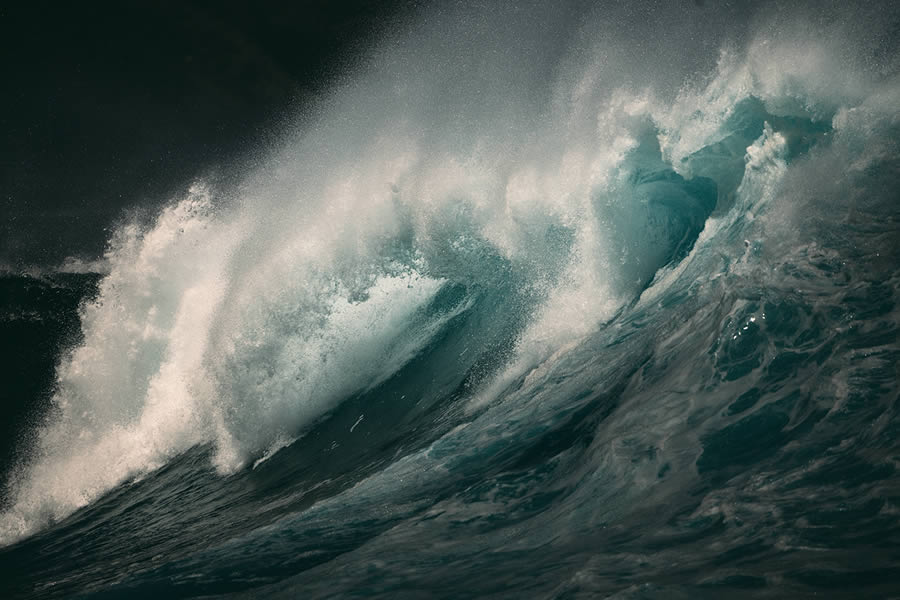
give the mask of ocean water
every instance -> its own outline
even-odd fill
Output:
[[[447,6],[425,10],[371,48],[316,105],[305,110],[275,148],[258,151],[234,186],[199,179],[148,223],[122,221],[100,260],[2,274],[0,324],[11,366],[4,404],[4,491],[0,505],[0,589],[4,598],[373,597],[396,598],[900,598],[900,64],[897,4],[761,6],[748,14],[700,4],[683,6]]]

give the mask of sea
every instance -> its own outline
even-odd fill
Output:
[[[4,598],[613,598],[617,599],[900,598],[900,5],[893,3],[760,3],[751,11],[726,3],[598,3],[583,11],[555,3],[469,3],[435,3],[378,38],[266,148],[254,148],[241,169],[224,182],[201,174],[149,218],[121,219],[101,256],[73,257],[61,264],[5,268],[0,276],[0,342],[6,362],[0,421],[0,595]]]

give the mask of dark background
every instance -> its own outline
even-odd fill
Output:
[[[47,3],[0,7],[0,269],[12,270],[58,264],[69,255],[90,258],[101,255],[109,234],[108,229],[126,210],[155,208],[183,191],[191,180],[211,170],[227,170],[229,162],[277,138],[287,119],[293,119],[364,51],[367,44],[416,9],[412,0],[366,1],[245,2],[204,0]]]

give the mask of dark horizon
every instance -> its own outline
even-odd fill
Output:
[[[9,269],[59,265],[66,257],[97,258],[103,251],[112,225],[128,211],[154,212],[200,176],[227,176],[229,164],[277,140],[282,129],[349,67],[367,44],[394,21],[414,9],[414,2],[353,0],[338,7],[323,0],[302,3],[272,2],[261,9],[247,2],[192,0],[185,2],[92,3],[88,6],[3,6],[0,10],[6,93],[0,96],[0,127],[4,135],[0,179],[3,183],[0,240],[0,266]]]

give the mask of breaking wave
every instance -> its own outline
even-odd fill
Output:
[[[746,30],[735,31],[727,11],[500,9],[441,9],[379,46],[232,189],[198,181],[149,225],[128,224],[117,229],[102,263],[107,272],[79,309],[83,336],[59,361],[52,407],[26,442],[30,450],[10,475],[0,530],[6,554],[50,582],[62,567],[28,562],[44,543],[60,548],[79,531],[91,542],[67,563],[69,578],[58,592],[174,588],[178,595],[216,594],[268,586],[267,595],[303,589],[315,596],[362,588],[390,595],[411,578],[424,590],[455,590],[451,574],[467,569],[478,595],[533,588],[536,594],[622,593],[624,597],[673,597],[705,582],[740,589],[798,590],[865,571],[877,587],[897,557],[850,557],[864,543],[847,532],[823,533],[824,522],[850,511],[860,531],[896,536],[898,293],[900,84],[890,16],[828,8],[818,21],[786,10],[760,11]],[[138,536],[119,576],[102,579],[91,566]]]

